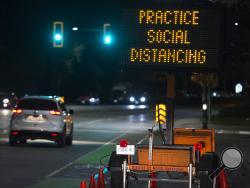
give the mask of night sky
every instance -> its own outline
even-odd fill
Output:
[[[1,67],[0,84],[0,91],[14,91],[20,95],[27,93],[46,94],[60,94],[75,97],[90,92],[95,92],[100,93],[107,97],[114,83],[122,81],[129,81],[141,87],[146,87],[151,90],[164,90],[158,88],[166,83],[155,80],[154,73],[146,73],[133,71],[129,72],[122,70],[119,64],[119,35],[109,47],[105,47],[102,42],[102,28],[104,23],[111,23],[114,34],[119,33],[120,16],[121,10],[129,7],[136,2],[144,3],[153,1],[136,1],[126,0],[122,1],[110,0],[103,1],[75,0],[11,0],[9,1],[0,1],[0,63]],[[64,22],[64,49],[55,49],[52,45],[52,22],[56,20],[60,20]],[[79,27],[80,31],[75,32],[71,30],[73,26]],[[191,85],[189,83],[183,82],[176,87]],[[187,76],[189,74],[183,74],[179,77]]]
[[[116,22],[116,13],[114,7],[119,7],[119,4],[110,6],[111,1],[99,2],[74,0],[76,1],[48,0],[33,1],[31,0],[22,0],[20,1],[9,1],[7,2],[1,1],[1,14],[0,18],[1,22],[0,46],[1,50],[1,77],[0,86],[1,90],[13,90],[22,93],[28,92],[37,93],[69,93],[73,90],[79,90],[83,92],[92,90],[103,89],[100,87],[111,87],[112,83],[109,84],[111,77],[116,71],[113,67],[116,58],[114,54],[116,48],[112,47],[105,49],[102,44],[102,24],[108,22],[112,24]],[[64,49],[54,49],[52,46],[52,22],[56,20],[60,20],[64,22]],[[82,31],[74,32],[70,29],[75,25]],[[76,52],[77,59],[72,61],[72,53]],[[71,62],[66,64],[65,60]],[[101,84],[100,80],[104,81]]]

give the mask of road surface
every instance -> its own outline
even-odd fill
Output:
[[[30,141],[25,145],[21,145],[17,147],[9,147],[6,131],[8,127],[1,123],[0,128],[0,167],[1,171],[0,180],[0,187],[7,188],[73,188],[79,187],[79,183],[84,179],[88,180],[91,174],[97,173],[100,166],[107,164],[108,156],[120,139],[127,138],[130,144],[135,144],[139,142],[146,141],[147,129],[151,128],[154,123],[154,111],[148,107],[144,106],[80,106],[72,105],[67,107],[75,110],[74,119],[74,138],[73,145],[62,148],[58,148],[54,143],[46,141]],[[250,148],[247,143],[250,143],[250,135],[246,134],[239,134],[236,132],[224,132],[220,129],[216,135],[216,150],[219,155],[226,147],[234,146],[240,149],[244,155],[244,162],[241,168],[234,171],[228,171],[230,185],[235,188],[245,188],[249,187],[250,181],[249,161],[250,153]],[[175,115],[175,127],[200,127],[200,109],[188,107],[190,108],[177,107]],[[145,182],[140,183],[132,182],[129,187],[148,187]],[[188,185],[179,184],[167,184],[175,188],[186,187]],[[107,173],[105,178],[108,185],[109,178]],[[236,126],[233,130],[238,130]]]

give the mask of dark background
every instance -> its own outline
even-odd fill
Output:
[[[0,80],[0,91],[14,91],[20,96],[26,93],[65,95],[72,99],[87,92],[96,92],[101,94],[104,98],[108,98],[111,89],[114,84],[118,82],[130,82],[139,87],[145,88],[156,95],[166,93],[166,81],[164,76],[167,72],[131,70],[124,70],[119,64],[120,58],[119,53],[121,45],[119,35],[119,29],[122,10],[137,6],[139,2],[143,4],[161,2],[160,0],[154,1],[109,1],[55,0],[9,0],[11,1],[0,1],[0,65],[1,69]],[[234,84],[240,82],[244,83],[244,87],[248,88],[250,79],[248,74],[250,65],[249,58],[249,25],[249,5],[248,1],[239,0],[234,3],[228,3],[225,1],[219,1],[216,3],[224,8],[224,14],[222,40],[222,46],[220,68],[217,72],[220,79],[218,89],[222,91],[226,94],[234,91]],[[177,93],[185,90],[196,93],[200,93],[200,86],[190,81],[190,73],[180,71],[177,75]],[[53,48],[52,43],[52,22],[56,20],[60,20],[64,22],[64,48],[60,49]],[[114,35],[113,44],[109,46],[104,46],[102,40],[102,28],[104,23],[111,23],[112,33]],[[77,26],[80,30],[76,32],[72,31],[72,26]],[[202,3],[205,1],[197,1],[193,0],[188,3]],[[233,24],[237,21],[239,24],[237,27]],[[175,2],[184,3],[180,0],[170,2]],[[126,39],[124,35],[122,39]]]

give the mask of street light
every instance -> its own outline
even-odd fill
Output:
[[[73,27],[72,30],[74,31],[78,31],[78,27]]]
[[[235,93],[238,94],[242,93],[243,89],[243,87],[241,83],[237,83],[235,86]]]

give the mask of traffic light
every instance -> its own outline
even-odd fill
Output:
[[[63,39],[64,25],[62,21],[54,21],[53,24],[53,47],[58,48],[62,48],[63,46]]]
[[[112,38],[110,30],[111,24],[107,23],[106,22],[103,26],[103,41],[105,45],[110,45],[112,42]]]

